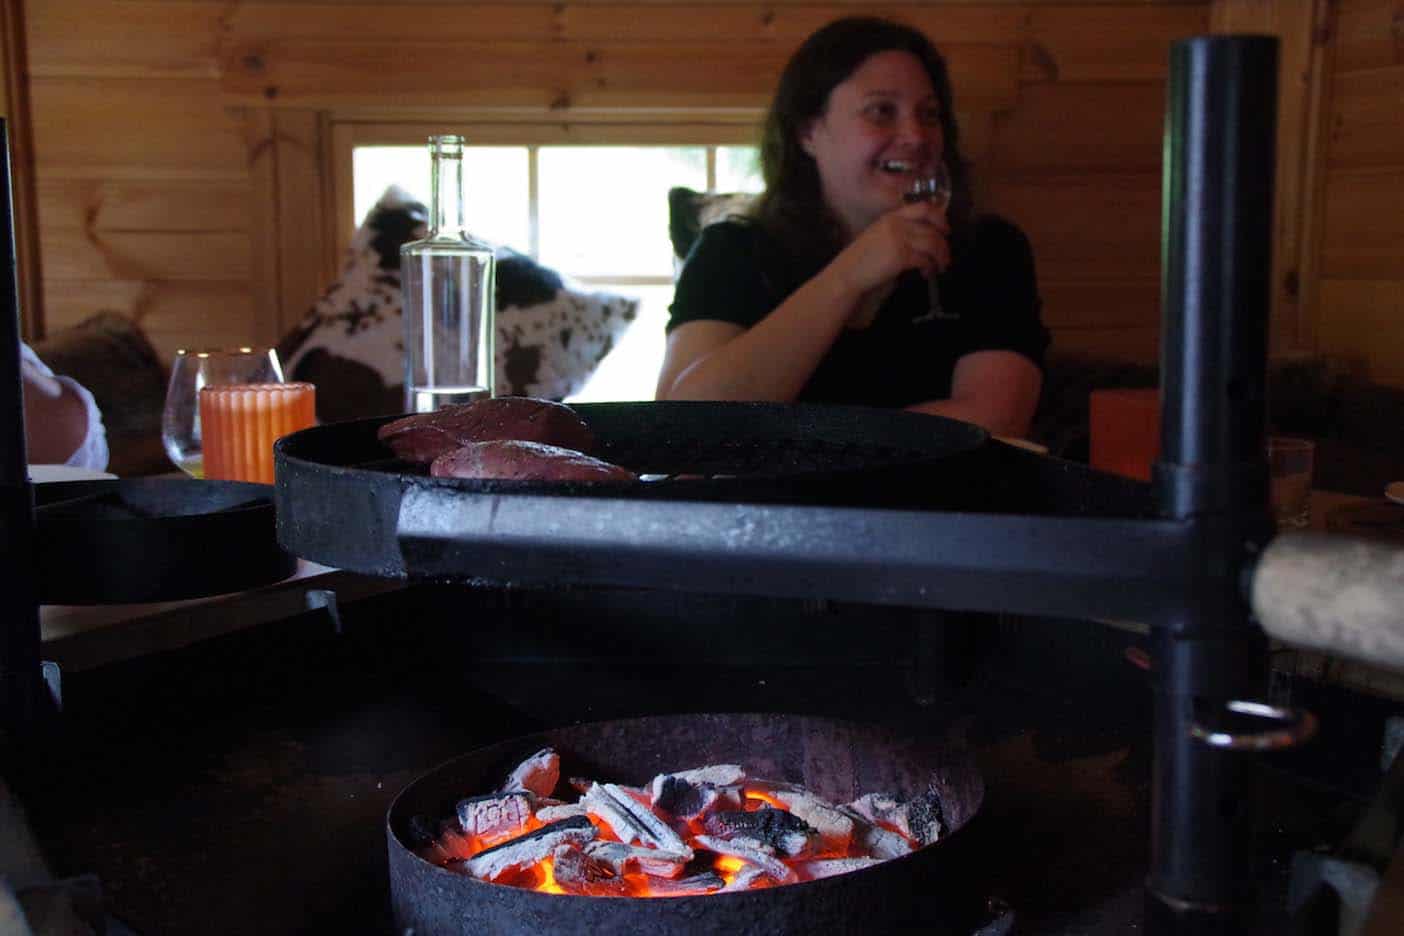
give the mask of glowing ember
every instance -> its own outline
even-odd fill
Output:
[[[559,788],[546,785],[560,775],[556,753],[547,748],[524,761],[497,792],[459,801],[455,816],[432,835],[425,819],[411,824],[419,856],[437,865],[487,881],[554,894],[649,897],[685,896],[775,886],[851,872],[909,852],[932,841],[943,827],[939,800],[932,791],[910,799],[871,793],[842,805],[830,803],[801,786],[749,777],[739,765],[714,765],[657,776],[646,788],[571,779],[566,786],[581,793],[576,803],[552,798]]]

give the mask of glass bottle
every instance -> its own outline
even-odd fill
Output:
[[[454,134],[429,137],[432,167],[430,228],[425,238],[401,246],[401,286],[403,301],[406,410],[418,413],[492,396],[494,383],[495,262],[492,247],[472,238],[464,228],[462,173],[463,138]]]

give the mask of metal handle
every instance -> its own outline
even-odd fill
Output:
[[[1305,710],[1285,708],[1252,701],[1230,700],[1225,705],[1225,709],[1236,714],[1245,715],[1276,723],[1280,726],[1259,732],[1237,733],[1208,728],[1198,722],[1192,724],[1189,734],[1204,744],[1224,750],[1249,751],[1265,751],[1282,750],[1297,746],[1314,736],[1319,725],[1315,714]]]

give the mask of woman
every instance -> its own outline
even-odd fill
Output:
[[[961,153],[944,59],[921,33],[899,24],[872,18],[845,18],[827,25],[806,40],[786,66],[764,126],[761,160],[766,189],[748,218],[723,221],[704,228],[679,277],[658,393],[660,399],[797,401],[899,407],[975,422],[996,434],[1022,436],[1028,432],[1040,390],[1047,333],[1041,324],[1031,249],[1017,228],[999,218],[972,218],[967,168]],[[955,187],[949,213],[928,202],[904,204],[903,196],[922,169],[944,160]],[[936,277],[943,315],[933,315],[926,277]]]

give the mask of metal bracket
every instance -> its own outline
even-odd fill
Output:
[[[62,679],[60,667],[57,663],[50,661],[43,661],[41,665],[42,678],[53,702],[55,711],[62,712],[62,702],[61,683]]]
[[[305,594],[306,606],[308,610],[325,609],[332,621],[335,634],[339,636],[343,635],[343,626],[340,614],[335,591],[328,589],[309,589]]]

